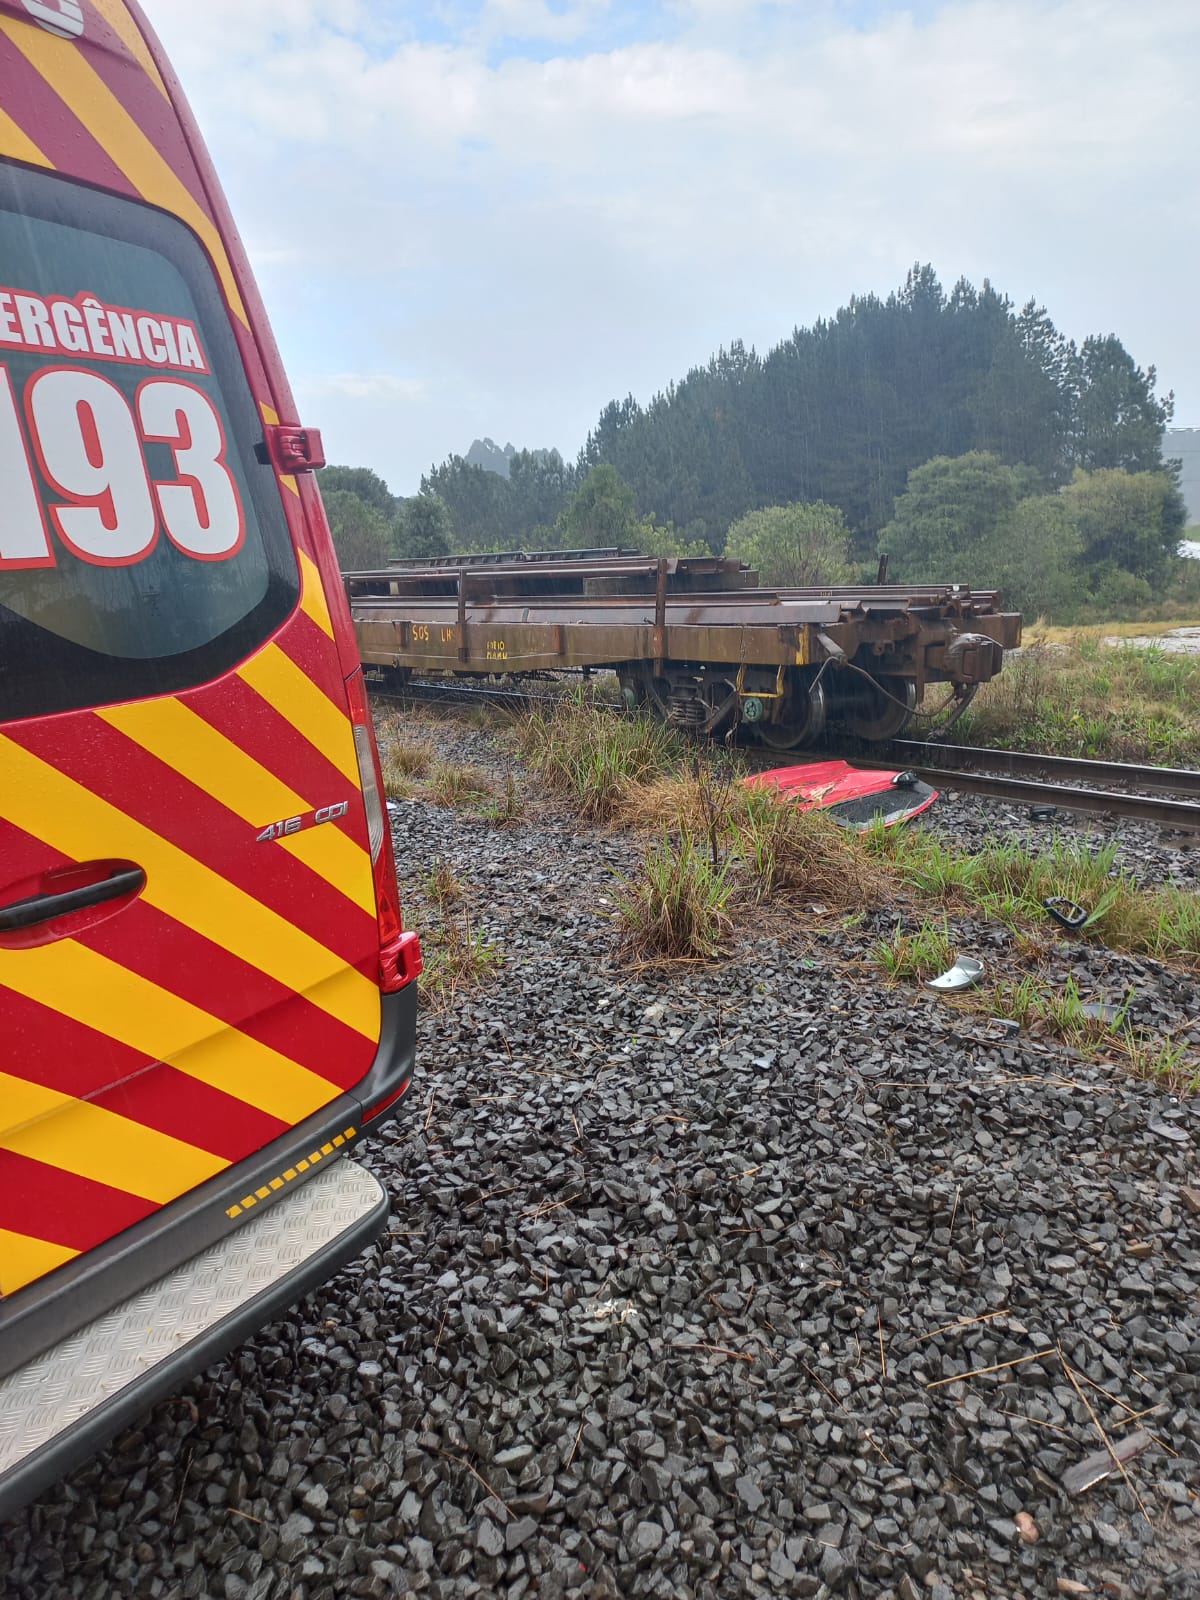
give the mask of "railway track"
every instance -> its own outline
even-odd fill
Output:
[[[754,766],[796,765],[824,754],[839,755],[860,767],[908,769],[945,787],[1019,804],[1126,818],[1160,826],[1168,836],[1200,845],[1200,771],[1046,755],[1033,752],[898,740],[863,751],[860,746],[830,745],[786,754],[751,747]],[[372,689],[373,698],[382,702],[439,704],[486,703],[517,711],[561,702],[562,693],[453,682],[411,682],[402,689]],[[628,714],[622,706],[613,703],[614,714]]]
[[[1054,806],[1073,811],[1110,814],[1158,825],[1175,834],[1200,834],[1200,771],[1046,755],[1033,752],[895,740],[883,750],[852,758],[856,764],[868,767],[904,767],[955,789],[1032,806]]]

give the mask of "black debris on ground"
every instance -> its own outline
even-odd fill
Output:
[[[392,819],[411,921],[436,926],[417,875],[439,856],[467,886],[474,923],[506,956],[490,985],[421,1023],[421,1073],[399,1118],[359,1154],[392,1190],[394,1216],[380,1245],[0,1530],[0,1592],[9,1600],[181,1596],[186,1600],[383,1600],[387,1597],[839,1596],[918,1600],[1082,1594],[1195,1597],[1200,1579],[1199,1107],[1026,1034],[989,1043],[932,994],[884,987],[835,918],[809,917],[806,939],[743,935],[722,965],[635,971],[613,959],[612,877],[638,859],[628,837],[585,834],[538,810],[514,827],[414,799]],[[1132,979],[1155,1026],[1182,1028],[1197,1015],[1195,987],[1149,963],[1130,963],[1115,981],[1106,954],[1064,943],[1063,966],[1100,999]],[[1106,1445],[1143,1429],[1150,1445],[1076,1497],[1062,1487],[1069,1470]],[[455,729],[449,753],[495,763],[487,737]]]

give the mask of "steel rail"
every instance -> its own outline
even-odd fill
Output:
[[[1112,815],[1157,825],[1178,833],[1200,833],[1200,804],[1154,796],[1135,795],[1112,790],[1099,790],[1060,784],[1047,784],[999,775],[951,769],[937,764],[909,763],[908,767],[921,777],[942,787],[1032,806],[1051,806],[1059,809]],[[860,765],[893,767],[895,763],[864,760]]]
[[[962,746],[907,740],[892,740],[883,751],[887,765],[910,766],[917,764],[940,770],[994,772],[1009,777],[1070,784],[1121,784],[1142,792],[1200,799],[1200,771],[1048,755],[1025,751]],[[876,753],[872,750],[868,764],[880,764]]]

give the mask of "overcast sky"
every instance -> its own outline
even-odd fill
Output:
[[[872,0],[142,0],[180,74],[235,209],[306,421],[323,428],[329,459],[377,469],[397,493],[414,492],[423,470],[482,435],[575,454],[605,401],[632,392],[642,400],[737,336],[763,350],[861,291],[889,292],[915,260],[932,261],[944,284],[987,277],[1019,304],[1034,295],[1070,336],[1112,332],[1176,394],[1176,423],[1200,426],[1200,195],[1197,182],[1200,5],[1194,0],[923,0],[895,7]]]

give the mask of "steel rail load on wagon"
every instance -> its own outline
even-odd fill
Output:
[[[395,680],[438,673],[505,676],[608,667],[617,673],[627,700],[697,732],[717,733],[739,723],[752,725],[765,745],[784,750],[814,741],[833,721],[868,741],[892,739],[907,725],[929,685],[946,685],[948,709],[963,709],[977,688],[1001,670],[1004,652],[1020,643],[1021,617],[1000,611],[998,594],[941,584],[781,590],[759,588],[756,572],[725,558],[655,558],[617,549],[397,561],[382,569],[344,574],[363,665]]]
[[[402,928],[381,781],[352,626],[312,470],[321,464],[318,435],[302,427],[244,254],[193,120],[159,44],[130,0],[0,0],[0,1516],[38,1490],[151,1403],[319,1282],[379,1234],[388,1206],[378,1182],[344,1155],[406,1090],[413,1064],[419,944]]]

